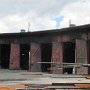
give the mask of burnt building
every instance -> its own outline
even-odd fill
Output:
[[[41,72],[39,71],[46,72],[50,72],[49,69],[49,68],[53,67],[52,63],[36,63],[39,62],[48,62],[71,63],[79,63],[90,64],[90,25],[81,25],[83,26],[78,26],[65,28],[59,29],[50,30],[34,32],[29,32],[11,33],[4,33],[0,34],[0,68],[13,69],[18,69],[25,70],[34,71]],[[90,67],[84,67],[80,68],[76,68],[76,73],[79,74],[90,74]],[[67,71],[70,73],[72,73],[72,68],[63,68],[59,70],[58,73],[64,73]],[[51,72],[55,72],[57,71],[53,71]]]

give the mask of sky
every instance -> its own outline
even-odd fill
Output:
[[[21,29],[26,29],[24,30],[28,31],[28,24],[30,23],[29,31],[38,31],[47,30],[63,28],[69,27],[69,20],[70,22],[70,19],[72,24],[81,25],[86,24],[90,24],[90,0],[0,0],[0,33],[11,33],[20,32]]]

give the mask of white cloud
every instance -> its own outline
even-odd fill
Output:
[[[7,31],[8,27],[4,24],[1,22],[0,23],[0,33]]]
[[[38,31],[43,30],[47,30],[53,28],[55,28],[55,21],[53,21],[50,17],[44,16],[42,17],[36,17],[34,18],[33,16],[34,20],[33,18],[31,22],[31,27],[32,31],[35,31],[40,30]]]
[[[55,28],[55,21],[54,21],[48,16],[39,17],[37,16],[33,13],[34,14],[30,13],[26,13],[28,14],[21,15],[21,16],[17,14],[15,15],[16,14],[12,15],[14,14],[10,15],[6,16],[6,17],[1,19],[2,23],[2,24],[0,24],[1,26],[1,32],[3,29],[3,32],[20,32],[21,29],[26,29],[24,30],[28,31],[28,21],[30,24],[30,31],[47,30],[48,29]],[[3,24],[5,24],[6,25],[1,25]],[[8,28],[3,27],[5,26]]]
[[[20,32],[20,29],[25,28],[26,24],[25,17],[20,16],[17,14],[15,15],[9,15],[5,17],[4,16],[1,20],[3,24],[7,27],[9,27],[2,32]],[[0,25],[1,25],[1,24],[0,23]],[[3,28],[2,29],[3,31]]]
[[[77,25],[89,24],[90,22],[90,11],[89,13],[90,9],[90,1],[84,3],[78,2],[71,4],[69,4],[69,5],[65,7],[61,13],[63,16],[64,14],[64,18],[65,17],[61,23],[61,27],[65,27],[68,26],[69,22],[69,20],[73,21],[71,22]]]
[[[61,21],[60,26],[59,28],[68,27],[69,21],[70,20],[72,20],[72,23],[75,23],[77,25],[85,24],[90,22],[90,0],[51,0],[20,0],[0,0],[0,32],[16,32],[20,32],[20,29],[28,29],[28,22],[30,22],[30,31],[45,30],[52,29],[56,28],[56,21],[52,18],[57,18],[61,16],[64,16],[63,20]]]

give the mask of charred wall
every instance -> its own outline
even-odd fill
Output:
[[[9,43],[10,47],[10,57],[8,62],[9,64],[9,69],[26,69],[32,71],[42,71],[43,64],[39,64],[35,62],[42,62],[42,57],[44,57],[45,56],[41,54],[43,53],[44,54],[46,53],[44,52],[46,49],[43,50],[42,47],[45,48],[44,46],[47,45],[47,46],[50,50],[50,55],[47,52],[47,56],[49,55],[50,57],[50,60],[47,60],[50,62],[58,62],[62,63],[63,62],[72,63],[70,60],[64,61],[64,59],[66,60],[65,56],[70,58],[69,55],[73,52],[72,57],[74,58],[73,63],[78,62],[89,63],[90,63],[89,60],[90,61],[88,57],[90,57],[90,54],[86,54],[82,53],[84,51],[87,52],[87,49],[90,48],[88,45],[87,47],[87,41],[90,40],[90,32],[86,30],[82,31],[81,29],[80,31],[74,30],[69,30],[71,31],[66,31],[60,32],[62,31],[51,33],[54,31],[50,31],[46,33],[36,33],[31,34],[30,32],[26,33],[14,34],[0,36],[0,46],[2,43],[2,45],[6,44],[7,46]],[[21,58],[25,57],[23,56],[22,56],[24,52],[26,52],[27,56],[27,62],[24,63],[28,63],[23,66]],[[0,63],[2,60],[2,53],[3,55],[1,48],[0,49]],[[45,69],[47,69],[51,67],[53,67],[56,65],[49,65],[49,67],[43,69],[46,71],[49,71]],[[81,53],[81,56],[78,52],[80,51],[75,51],[81,49],[84,48],[84,49]],[[68,49],[72,48],[72,51],[66,50],[65,47],[70,48]],[[60,73],[62,73],[64,72],[63,68],[58,72]],[[65,43],[70,43],[73,45],[66,45],[64,48]],[[70,53],[66,55],[65,52]],[[82,57],[83,54],[86,56],[84,57]],[[87,71],[88,68],[87,68],[83,70],[85,70]],[[77,71],[80,73],[82,74],[82,72],[79,72],[80,70]],[[78,56],[76,58],[76,52]],[[59,71],[52,71],[53,72],[57,72]],[[46,60],[43,59],[43,61],[46,61]],[[87,72],[85,72],[86,75]],[[49,46],[50,43],[50,48]],[[83,42],[83,46],[82,44]],[[21,53],[22,51],[23,53]],[[89,51],[88,53],[90,53]],[[23,48],[25,49],[22,49]],[[74,50],[74,53],[73,51]],[[80,59],[81,58],[83,59]]]

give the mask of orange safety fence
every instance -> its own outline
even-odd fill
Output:
[[[17,88],[21,88],[25,89],[25,85],[17,84],[19,85],[4,85],[0,86],[0,90],[15,90]]]

